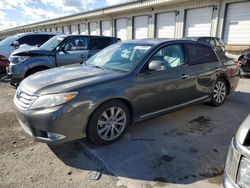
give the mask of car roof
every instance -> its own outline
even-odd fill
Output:
[[[192,37],[185,37],[185,39],[198,40],[203,38],[216,39],[220,39],[217,37],[205,36],[201,36],[197,37],[199,36],[196,36]],[[184,39],[184,38],[183,37],[183,39]]]
[[[168,43],[175,42],[181,42],[179,43],[184,42],[200,44],[208,46],[210,46],[210,45],[204,42],[200,41],[187,38],[174,39],[166,38],[153,38],[151,39],[138,39],[130,40],[122,42],[123,43],[133,43],[141,45],[150,45],[154,46],[158,45],[162,43],[165,43],[170,42]]]
[[[30,32],[26,33],[21,33],[16,35],[21,37],[22,36],[37,35],[54,35],[63,34],[59,32]]]
[[[71,37],[80,37],[78,36],[83,37],[94,37],[107,38],[116,38],[119,39],[117,37],[109,36],[94,35],[80,35],[74,34],[76,35],[68,34],[63,34],[60,36]]]

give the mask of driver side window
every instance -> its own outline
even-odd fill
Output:
[[[183,49],[182,45],[176,44],[172,44],[174,45],[169,45],[164,47],[159,50],[150,58],[149,62],[156,61],[154,60],[163,62],[166,66],[168,69],[168,67],[171,68],[177,67],[185,64],[185,61]]]
[[[67,51],[75,51],[84,50],[88,49],[88,39],[86,38],[73,38],[64,46],[64,50]]]

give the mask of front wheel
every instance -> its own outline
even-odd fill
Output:
[[[211,104],[214,106],[218,106],[222,105],[225,101],[227,97],[227,89],[228,91],[227,85],[224,79],[218,79],[215,84],[211,95]]]
[[[118,100],[113,100],[102,105],[95,110],[89,121],[88,127],[87,130],[88,138],[94,143],[98,145],[105,145],[110,144],[116,141],[121,138],[130,122],[130,114],[127,105],[122,102]]]

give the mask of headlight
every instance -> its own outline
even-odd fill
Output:
[[[247,159],[243,157],[240,163],[240,165],[238,173],[237,181],[238,185],[240,185],[241,188],[249,188],[250,182],[250,161]]]
[[[34,109],[45,108],[49,108],[57,106],[65,103],[70,101],[77,96],[78,92],[70,92],[68,93],[62,93],[58,94],[44,95],[41,96],[31,105],[30,109]]]
[[[238,165],[240,158],[241,154],[239,153],[235,147],[236,143],[235,138],[233,138],[229,149],[227,157],[225,170],[227,174],[230,178],[230,180],[231,178],[234,182],[236,178],[237,168],[238,170]]]

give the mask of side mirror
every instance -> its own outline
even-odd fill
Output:
[[[18,41],[13,41],[11,45],[12,46],[16,48],[18,48],[20,45]]]
[[[166,64],[162,61],[156,60],[154,60],[150,62],[149,65],[149,70],[154,71],[161,70],[165,70],[166,68]]]
[[[56,46],[56,51],[61,52],[59,51],[64,51],[63,47],[62,46],[58,46],[57,48]]]

